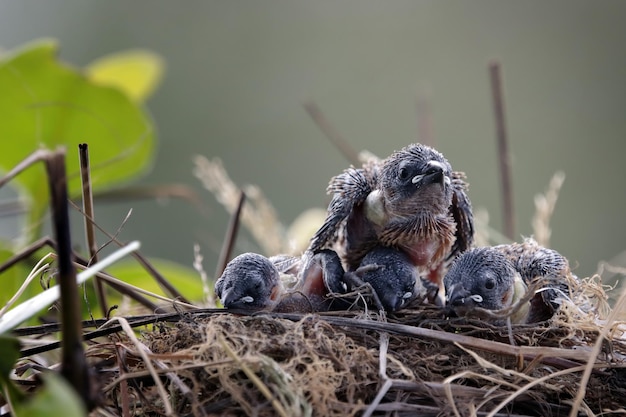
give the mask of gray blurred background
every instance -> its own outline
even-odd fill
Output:
[[[201,244],[207,270],[212,273],[229,216],[192,174],[194,154],[220,158],[237,184],[259,184],[287,225],[306,208],[328,204],[325,188],[330,177],[350,165],[317,128],[301,105],[312,98],[353,146],[385,156],[417,139],[416,98],[425,96],[430,104],[436,148],[444,153],[455,169],[467,172],[473,206],[489,211],[491,227],[502,230],[498,169],[487,63],[494,58],[502,61],[507,118],[513,158],[513,176],[518,236],[532,234],[533,195],[543,191],[557,169],[567,174],[552,222],[552,246],[568,257],[581,277],[596,272],[600,260],[611,260],[626,249],[624,152],[626,148],[626,1],[389,1],[367,0],[335,1],[168,1],[0,0],[0,46],[5,50],[44,36],[60,40],[62,58],[81,67],[104,54],[131,48],[147,48],[163,56],[168,66],[164,81],[147,105],[158,126],[159,147],[152,172],[141,180],[142,184],[185,182],[197,190],[207,210],[202,212],[182,201],[131,201],[97,205],[99,223],[114,232],[131,206],[134,210],[121,238],[141,240],[145,254],[192,265],[194,241]],[[255,250],[254,242],[243,232],[236,251]]]

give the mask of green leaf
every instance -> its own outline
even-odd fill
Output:
[[[19,357],[20,353],[20,342],[15,338],[4,335],[0,335],[0,377],[2,378],[2,382],[6,382],[5,377],[7,380],[9,375],[12,371],[15,363]]]
[[[82,401],[66,380],[62,377],[52,372],[40,374],[44,382],[44,386],[30,399],[23,403],[14,405],[15,417],[45,417],[52,416],[75,417],[84,417],[88,414]]]
[[[153,92],[160,82],[162,78],[164,70],[164,63],[160,56],[148,51],[142,50],[129,50],[108,55],[100,58],[89,65],[86,69],[87,76],[95,83],[117,87],[124,91],[133,99],[140,102],[146,100]]]
[[[20,353],[20,344],[17,338],[4,335],[0,335],[0,381],[2,385],[4,394],[6,398],[12,405],[23,401],[25,397],[23,393],[16,388],[10,378],[10,374],[13,370],[15,363],[19,357]]]
[[[201,301],[204,297],[201,279],[197,271],[174,262],[156,259],[149,259],[150,263],[177,289],[188,299],[192,301]],[[107,272],[111,275],[125,282],[151,292],[162,295],[166,295],[160,288],[152,276],[140,265],[136,262],[130,261],[123,261],[107,268]]]
[[[76,196],[80,189],[78,154],[78,144],[89,143],[92,174],[92,184],[95,190],[112,187],[128,181],[145,172],[150,166],[155,148],[155,140],[152,123],[146,111],[120,89],[95,83],[79,71],[61,62],[56,58],[57,46],[55,42],[48,40],[31,44],[19,51],[2,56],[0,64],[0,112],[2,119],[0,126],[0,141],[2,148],[0,155],[0,170],[8,171],[36,149],[43,147],[53,149],[60,145],[67,146],[67,165],[70,195]],[[37,225],[48,205],[48,187],[43,164],[39,163],[23,172],[15,180],[29,203],[30,215],[27,229]],[[36,228],[31,237],[38,234]]]

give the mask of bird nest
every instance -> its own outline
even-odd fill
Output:
[[[570,413],[599,414],[623,413],[626,393],[626,340],[613,312],[605,322],[598,321],[598,302],[592,312],[582,312],[579,299],[564,305],[550,321],[536,325],[495,327],[480,320],[446,318],[439,308],[420,304],[386,317],[362,308],[342,312],[310,314],[247,313],[213,309],[182,313],[154,319],[150,328],[145,328],[138,339],[130,332],[119,332],[106,343],[92,344],[87,353],[97,365],[103,387],[103,405],[94,413],[104,415],[160,415],[349,416],[353,415],[490,416],[562,416]],[[604,301],[605,293],[595,280],[582,280],[579,294],[585,293],[585,303]]]

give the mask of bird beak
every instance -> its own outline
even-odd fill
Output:
[[[466,289],[462,286],[457,284],[451,287],[449,293],[446,298],[447,303],[446,303],[448,307],[455,311],[457,310],[470,309],[479,305],[483,301],[483,297],[477,294],[472,294]]]
[[[424,174],[417,175],[410,181],[414,184],[427,185],[432,184],[439,183],[443,186],[445,184],[450,184],[450,178],[444,174],[445,168],[443,164],[434,160],[430,160],[427,164],[426,170]]]
[[[400,309],[413,298],[413,292],[407,292],[403,293],[398,293],[386,295],[381,301],[386,310],[392,312],[396,311]]]
[[[254,298],[251,296],[244,296],[242,297],[234,291],[227,291],[224,295],[222,301],[223,306],[228,309],[239,308],[247,308],[250,304],[254,302]]]

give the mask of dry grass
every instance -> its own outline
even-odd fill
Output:
[[[623,396],[626,392],[626,342],[623,325],[617,322],[603,323],[595,318],[598,313],[577,308],[577,300],[564,308],[548,323],[536,326],[494,327],[483,322],[445,319],[440,310],[431,306],[418,305],[387,318],[366,315],[362,310],[314,315],[257,314],[249,315],[216,312],[201,318],[188,313],[174,324],[156,324],[142,333],[140,346],[121,333],[117,342],[96,345],[87,352],[94,362],[117,357],[118,366],[103,367],[99,379],[105,386],[105,405],[93,415],[122,414],[120,398],[128,396],[129,415],[164,415],[171,406],[175,415],[335,416],[358,415],[381,415],[393,411],[398,415],[502,416],[506,415],[543,416],[568,416],[577,393],[584,392],[580,411],[606,415],[623,413]],[[589,302],[588,285],[594,294],[602,289],[594,282],[585,282],[576,294]],[[168,395],[165,399],[155,380],[166,384]],[[597,353],[592,350],[603,331],[601,350]],[[582,375],[588,367],[590,371],[588,384],[582,384]],[[158,365],[154,371],[147,368],[146,351],[151,362]]]

